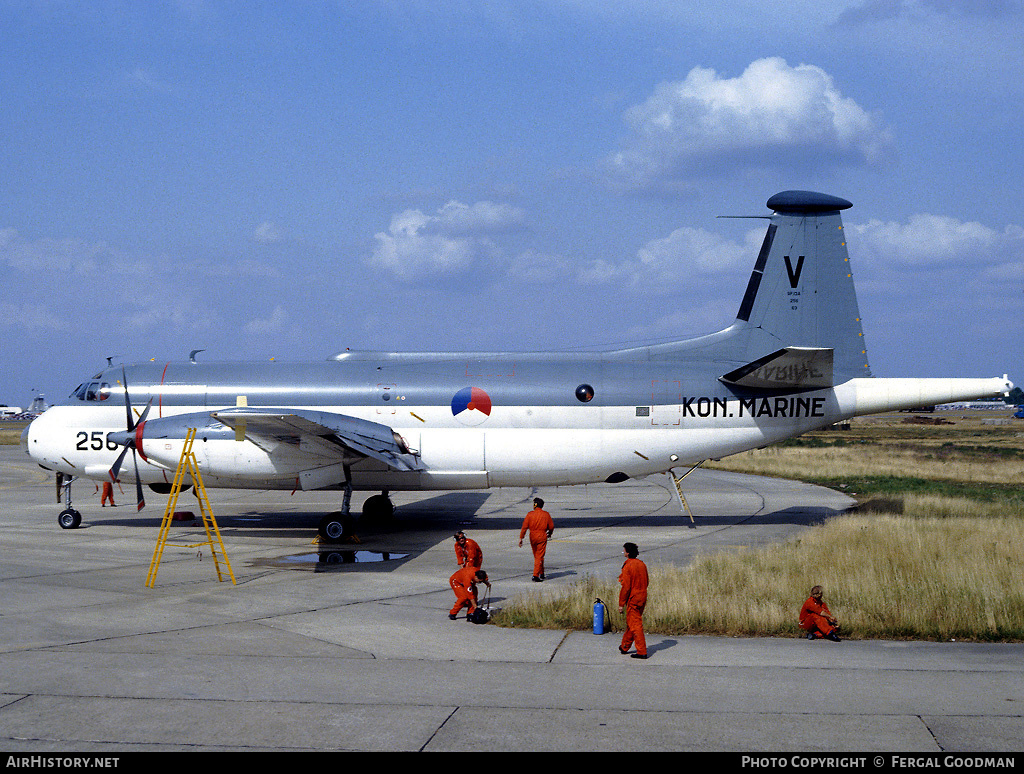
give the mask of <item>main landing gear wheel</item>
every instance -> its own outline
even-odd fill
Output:
[[[338,542],[351,533],[349,524],[349,520],[342,511],[336,511],[328,514],[322,518],[318,530],[319,534],[325,541],[332,542]]]
[[[363,504],[362,513],[362,518],[370,522],[385,523],[390,521],[394,515],[394,506],[392,502],[386,494],[370,496]]]
[[[81,514],[76,510],[69,508],[61,512],[58,517],[58,522],[61,528],[66,529],[77,529],[81,523]]]

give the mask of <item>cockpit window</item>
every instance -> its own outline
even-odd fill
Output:
[[[98,381],[91,381],[82,384],[72,393],[71,397],[83,401],[106,401],[110,396],[111,392],[109,383]]]

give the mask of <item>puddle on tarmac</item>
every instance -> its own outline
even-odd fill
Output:
[[[282,557],[276,559],[264,560],[260,564],[282,567],[288,567],[306,569],[311,568],[316,572],[328,572],[342,569],[345,565],[381,563],[406,559],[409,553],[383,552],[349,549],[323,549],[318,552]]]

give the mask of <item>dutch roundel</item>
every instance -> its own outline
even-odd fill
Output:
[[[472,387],[466,387],[457,392],[453,398],[451,405],[453,414],[461,423],[469,425],[478,425],[485,421],[491,413],[492,403],[489,395],[480,388]]]

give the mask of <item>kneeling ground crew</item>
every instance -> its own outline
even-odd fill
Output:
[[[467,566],[455,572],[450,578],[450,585],[456,596],[456,602],[449,614],[450,620],[455,620],[460,610],[464,607],[468,607],[467,614],[471,614],[476,610],[478,597],[477,592],[477,583],[484,583],[489,590],[491,586],[486,573],[471,566]]]

